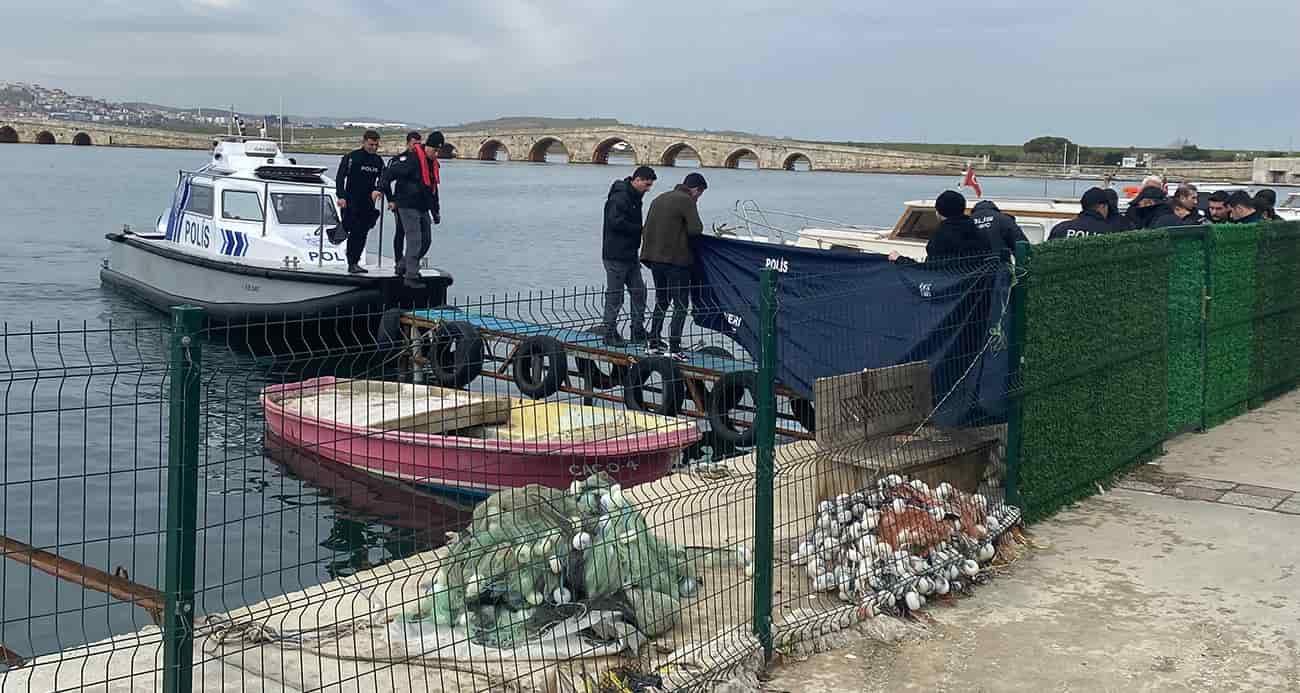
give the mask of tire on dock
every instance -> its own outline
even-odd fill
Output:
[[[610,373],[607,374],[600,370],[600,364],[592,359],[578,356],[575,360],[578,373],[580,374],[589,389],[596,390],[607,390],[621,385],[626,375],[625,369],[614,363],[610,363]]]
[[[624,402],[630,409],[667,416],[678,416],[686,399],[685,382],[676,361],[663,355],[639,360],[628,369],[624,379]],[[652,374],[658,374],[663,381],[662,399],[660,404],[656,406],[646,401],[644,388]]]
[[[474,380],[481,372],[484,360],[484,342],[478,330],[470,323],[459,321],[450,321],[439,324],[428,336],[428,344],[421,348],[439,385],[450,388],[463,388]]]
[[[708,404],[708,420],[716,436],[721,440],[739,447],[753,447],[756,434],[756,427],[752,425],[742,430],[733,423],[730,414],[743,399],[746,392],[749,392],[751,400],[756,400],[757,374],[753,371],[732,371],[724,374],[712,388]]]
[[[554,394],[568,383],[568,361],[564,343],[552,337],[540,335],[533,335],[522,341],[513,358],[512,373],[515,386],[525,395],[534,399],[541,399]]]
[[[810,432],[815,432],[816,424],[816,417],[814,405],[812,401],[799,397],[801,398],[791,398],[790,405],[795,420],[806,430]]]

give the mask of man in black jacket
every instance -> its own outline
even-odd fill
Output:
[[[380,138],[379,132],[368,130],[363,135],[362,146],[346,155],[341,159],[336,178],[336,188],[337,204],[341,212],[343,228],[347,231],[346,255],[349,273],[360,274],[368,272],[359,265],[364,250],[368,233],[375,224],[381,213],[374,207],[380,196],[378,182],[384,169],[384,162],[377,154]]]
[[[1198,208],[1199,200],[1199,193],[1196,187],[1190,184],[1183,184],[1176,190],[1169,213],[1163,215],[1153,221],[1151,228],[1164,228],[1169,227],[1192,226],[1208,223],[1200,213]]]
[[[391,161],[381,177],[380,186],[390,197],[390,209],[396,210],[405,239],[406,250],[397,263],[405,269],[398,272],[404,277],[404,285],[414,289],[423,288],[420,275],[421,250],[428,250],[431,238],[430,212],[436,189],[436,162],[430,162],[421,143],[422,138],[418,132],[412,132],[407,135],[408,150]]]
[[[1129,215],[1136,229],[1148,229],[1153,227],[1157,219],[1172,213],[1166,193],[1162,188],[1152,187],[1144,187],[1130,205]]]
[[[1004,248],[1014,255],[1016,243],[1028,240],[1022,230],[1011,216],[1001,212],[994,202],[987,200],[982,200],[973,207],[971,216],[973,221],[978,228],[988,234],[995,252],[999,252]]]
[[[1242,224],[1257,223],[1265,220],[1262,214],[1256,209],[1254,199],[1246,190],[1237,190],[1230,195],[1228,203],[1231,213],[1232,222]]]
[[[601,255],[607,278],[603,317],[604,343],[609,346],[621,347],[627,344],[618,332],[617,319],[623,303],[623,294],[625,287],[631,298],[631,340],[637,344],[648,339],[644,323],[646,307],[647,289],[640,271],[638,260],[643,230],[642,204],[644,195],[652,188],[657,176],[649,166],[639,166],[629,178],[615,181],[611,186],[604,208]]]
[[[1058,223],[1050,232],[1048,240],[1085,237],[1110,233],[1116,230],[1114,224],[1106,218],[1112,208],[1107,193],[1100,188],[1094,187],[1086,190],[1081,199],[1081,212],[1076,218]]]
[[[1224,190],[1218,190],[1211,194],[1208,199],[1207,208],[1207,222],[1212,224],[1229,223],[1231,220],[1231,213],[1228,204],[1230,197],[1229,193]]]
[[[1104,191],[1107,201],[1107,210],[1104,216],[1111,226],[1113,231],[1128,231],[1134,229],[1132,221],[1128,216],[1120,211],[1118,192],[1112,188],[1106,188]]]
[[[966,202],[964,196],[954,190],[947,190],[939,195],[935,203],[935,210],[941,221],[926,245],[926,264],[937,263],[964,258],[988,256],[994,253],[994,245],[988,234],[980,230],[970,216],[965,214]],[[889,257],[891,261],[910,264],[910,260],[893,250]]]

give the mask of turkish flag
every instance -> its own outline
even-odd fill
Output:
[[[969,187],[975,190],[976,197],[982,197],[982,189],[976,177],[972,167],[968,166],[965,172],[961,187]]]

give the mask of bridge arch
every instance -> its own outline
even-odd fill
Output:
[[[85,132],[77,132],[72,139],[72,145],[83,146],[88,146],[93,145],[93,141],[90,135]]]
[[[702,158],[699,152],[696,148],[685,142],[678,142],[666,148],[660,157],[660,165],[670,167],[677,167],[679,159],[683,159],[695,160],[695,167],[702,166]]]
[[[811,171],[813,167],[811,157],[802,152],[797,151],[789,154],[785,157],[782,165],[783,169],[791,171]]]
[[[56,142],[55,136],[49,130],[42,130],[35,136],[35,143],[40,144],[55,144]]]
[[[16,130],[10,126],[0,127],[0,143],[19,143],[19,136]]]
[[[511,157],[508,149],[504,143],[496,139],[487,139],[481,145],[478,154],[478,159],[485,161],[509,161]],[[504,160],[501,156],[504,155]]]
[[[569,149],[559,138],[548,136],[544,136],[537,140],[530,148],[528,160],[532,162],[544,163],[548,161],[548,154],[557,154],[561,153],[555,151],[558,146],[566,160],[572,155]]]
[[[593,152],[592,159],[592,163],[597,164],[608,164],[611,152],[625,153],[631,157],[634,165],[640,163],[637,156],[636,149],[628,139],[620,136],[614,136],[604,140],[597,145]],[[617,146],[621,144],[626,146],[620,148]]]
[[[756,169],[761,168],[760,160],[756,152],[747,147],[741,147],[731,152],[724,160],[724,167],[729,168],[752,168]],[[741,166],[742,162],[749,162],[753,162],[751,166]]]

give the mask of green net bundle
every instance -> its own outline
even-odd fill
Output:
[[[574,483],[567,491],[534,485],[500,491],[476,506],[470,526],[448,548],[448,554],[418,612],[404,616],[406,622],[422,621],[456,629],[457,633],[486,645],[509,648],[586,607],[622,611],[649,637],[664,633],[676,623],[680,600],[694,595],[700,578],[692,573],[685,550],[653,536],[641,514],[623,497],[621,488],[602,473]]]

